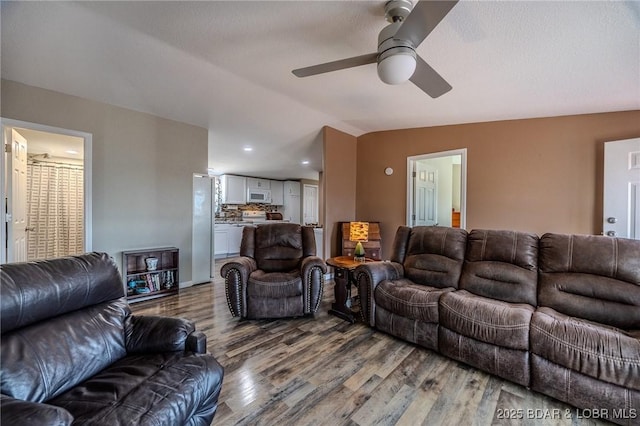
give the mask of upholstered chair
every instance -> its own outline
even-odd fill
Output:
[[[438,350],[438,301],[443,294],[457,289],[464,258],[467,234],[463,229],[429,226],[410,227],[402,226],[396,232],[390,262],[373,262],[364,264],[358,267],[355,272],[360,298],[363,321],[380,330],[430,349]]]
[[[233,316],[250,319],[296,317],[315,313],[319,307],[322,297],[326,265],[322,259],[316,256],[314,228],[290,223],[275,223],[244,227],[240,251],[240,259],[226,263],[221,269],[221,274],[225,281],[225,288],[228,305]]]
[[[473,230],[468,235],[467,248],[458,291],[443,295],[439,302],[440,321],[439,338],[439,351],[448,357],[461,361],[522,385],[530,386],[530,350],[529,333],[531,319],[537,303],[538,239],[536,235],[522,232],[494,230]]]

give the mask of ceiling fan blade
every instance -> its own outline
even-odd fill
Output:
[[[416,69],[410,80],[412,82],[431,97],[435,99],[451,90],[452,86],[418,55],[416,55]]]
[[[416,49],[420,44],[443,19],[456,4],[459,0],[443,1],[430,1],[425,0],[417,2],[410,14],[406,18],[394,36],[395,39],[410,40],[413,44]]]
[[[376,63],[378,54],[377,52],[368,54],[321,64],[293,70],[292,73],[298,77],[305,77],[330,72],[338,70]]]

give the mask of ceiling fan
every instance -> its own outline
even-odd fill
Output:
[[[385,5],[385,17],[391,24],[385,27],[379,34],[377,52],[293,70],[293,74],[300,78],[358,66],[376,63],[379,77],[382,81],[388,84],[399,84],[409,80],[434,99],[453,89],[451,85],[443,78],[414,51],[456,4],[459,0],[445,1],[420,1],[413,7],[411,0],[390,0]]]

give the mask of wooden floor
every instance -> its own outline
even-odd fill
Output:
[[[137,314],[178,316],[192,320],[207,335],[208,351],[213,354],[226,370],[214,425],[509,425],[601,425],[609,423],[586,418],[585,413],[560,402],[380,332],[358,323],[352,325],[327,313],[333,298],[333,280],[326,283],[322,305],[314,318],[250,321],[231,317],[226,301],[222,278],[216,277],[214,282],[183,289],[178,295],[132,304],[132,310]]]

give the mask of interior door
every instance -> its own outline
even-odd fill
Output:
[[[318,186],[314,185],[304,185],[303,200],[303,224],[312,223],[318,223]]]
[[[636,239],[640,239],[640,138],[624,140],[605,142],[604,163],[603,230],[605,235]]]
[[[10,215],[7,220],[10,224],[8,227],[7,262],[22,262],[27,260],[27,140],[19,132],[12,128],[10,134],[10,152],[7,156],[7,169],[11,171],[8,177],[7,209]]]
[[[436,169],[422,161],[415,161],[414,186],[414,201],[413,226],[434,226],[438,224],[437,203],[438,173]]]

